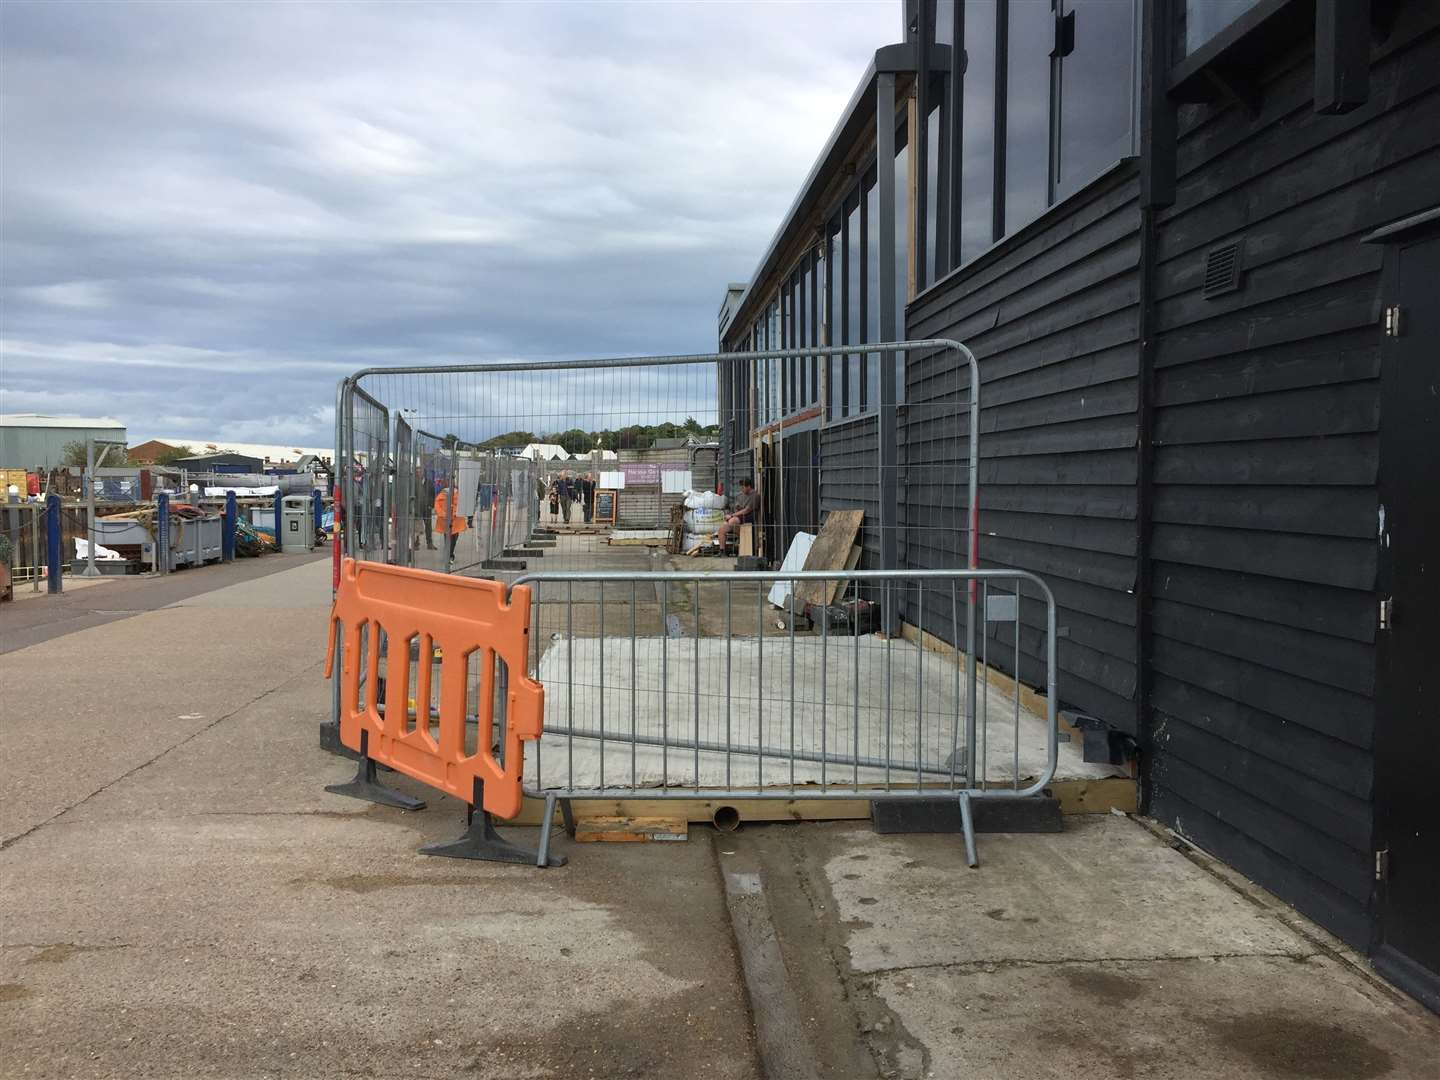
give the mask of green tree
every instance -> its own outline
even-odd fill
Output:
[[[155,455],[154,464],[165,466],[171,465],[183,458],[196,456],[196,451],[188,446],[181,445],[167,448]]]
[[[481,449],[493,449],[505,447],[522,447],[540,441],[532,431],[511,431],[493,437],[479,444]]]

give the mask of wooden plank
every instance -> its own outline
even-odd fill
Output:
[[[684,817],[593,817],[577,818],[574,839],[578,842],[682,842],[688,839],[688,822]]]
[[[743,524],[739,526],[738,535],[739,555],[743,557],[755,555],[754,526],[749,524]]]
[[[692,824],[712,824],[716,811],[723,807],[736,810],[742,823],[798,821],[869,821],[872,807],[868,797],[814,799],[792,798],[778,792],[774,798],[738,799],[731,802],[701,799],[633,799],[575,800],[573,805],[578,833],[581,823],[599,819],[627,822],[662,820]],[[1134,813],[1137,803],[1136,782],[1126,776],[1100,779],[1058,779],[1047,788],[1060,804],[1063,814],[1106,813],[1112,808]],[[532,826],[541,824],[545,800],[527,796],[519,814],[506,824]],[[874,787],[876,796],[883,794],[883,786]]]
[[[804,570],[840,570],[845,568],[864,516],[864,510],[833,510],[828,512],[803,567]],[[796,590],[797,599],[809,604],[828,605],[838,592],[841,583],[837,581],[802,581]]]

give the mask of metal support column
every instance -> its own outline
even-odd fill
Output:
[[[170,502],[168,493],[162,492],[157,495],[156,504],[156,525],[154,534],[155,550],[155,562],[157,573],[168,574],[171,569],[171,535]]]
[[[886,72],[876,76],[877,176],[879,202],[879,334],[882,341],[888,342],[904,336],[895,327],[896,296],[895,263],[896,232],[895,147],[895,74]],[[871,362],[878,360],[881,366],[879,412],[878,418],[879,466],[880,569],[885,570],[899,569],[898,544],[899,527],[898,438],[896,376],[899,367],[895,351],[871,355]],[[882,623],[888,635],[900,632],[898,589],[886,589],[883,594]]]
[[[86,464],[84,480],[86,495],[87,539],[87,550],[86,565],[80,576],[97,578],[100,574],[95,565],[96,531],[95,480],[96,465],[94,440],[90,437],[86,437]]]
[[[52,493],[46,499],[47,551],[47,584],[49,594],[60,594],[63,588],[62,517],[62,504],[60,495]]]
[[[238,511],[235,490],[227,490],[225,500],[224,517],[222,527],[222,561],[227,562],[233,562],[236,556],[236,538]]]

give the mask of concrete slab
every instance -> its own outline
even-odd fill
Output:
[[[915,787],[918,767],[926,784],[948,783],[955,747],[964,745],[964,675],[950,658],[923,652],[907,641],[875,637],[742,639],[648,637],[634,640],[606,636],[552,641],[542,655],[538,676],[546,689],[546,733],[538,754],[527,760],[527,784],[591,788],[682,786],[701,787],[789,785],[792,778],[788,756],[792,747],[801,755],[793,774],[794,783],[854,786],[857,746],[860,785],[886,783],[885,761],[893,763],[888,779],[900,786]],[[1047,757],[1044,719],[1019,708],[997,691],[986,690],[980,742],[990,784],[1009,786],[1018,774],[1022,783],[1041,774]],[[1077,744],[1061,743],[1059,777],[1073,780],[1121,775],[1114,767],[1084,763]],[[644,742],[631,758],[631,733]],[[572,748],[566,731],[578,732]]]
[[[191,816],[50,827],[43,844],[27,841],[0,855],[6,947],[0,955],[0,1031],[10,1075],[215,1077],[240,1075],[457,1077],[584,1076],[599,1062],[607,1075],[691,1075],[747,1079],[755,1074],[746,1013],[706,844],[667,845],[664,851],[616,844],[588,859],[584,875],[425,858],[413,850],[435,832],[448,833],[440,815],[378,812],[355,817],[308,814]],[[662,875],[665,889],[636,890],[633,882]]]
[[[1294,955],[1308,951],[1303,940],[1240,896],[1122,818],[1107,814],[1070,817],[1062,834],[980,837],[980,871],[965,868],[963,847],[956,836],[883,837],[856,828],[834,838],[840,847],[824,864],[840,918],[856,924],[848,939],[850,965],[859,973],[926,965],[1170,958],[1224,954]]]
[[[1361,1080],[1384,1077],[1423,1080],[1440,1076],[1435,1027],[1325,955],[1289,957],[1248,956],[1171,960],[904,971],[882,975],[874,981],[877,994],[898,1019],[897,1047],[913,1039],[920,1051],[895,1055],[900,1076],[1002,1080],[1108,1080],[1145,1077],[1181,1080]]]

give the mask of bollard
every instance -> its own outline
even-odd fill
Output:
[[[169,493],[162,492],[157,495],[156,503],[157,507],[155,535],[155,558],[157,572],[161,574],[169,573],[171,569],[171,531]]]
[[[47,574],[48,592],[53,595],[61,593],[63,588],[62,577],[62,563],[61,496],[53,493],[46,497],[47,555]]]
[[[283,551],[282,529],[283,505],[283,489],[277,485],[273,503],[275,549],[278,554]]]
[[[226,496],[223,522],[222,527],[222,559],[226,562],[233,562],[236,556],[236,532],[238,509],[237,511],[236,494],[234,490],[228,490]]]
[[[323,527],[323,497],[320,488],[315,488],[312,493],[312,505],[314,537],[317,546]]]

